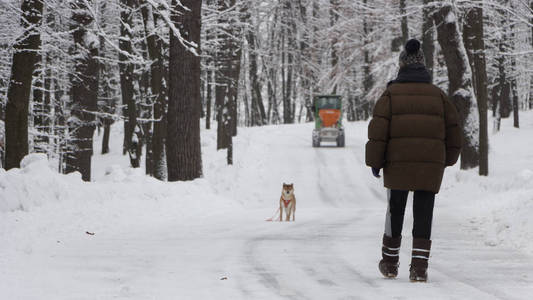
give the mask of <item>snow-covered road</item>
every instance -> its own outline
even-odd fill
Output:
[[[365,125],[357,124],[347,127],[347,148],[325,147],[316,149],[311,147],[311,124],[292,126],[271,126],[259,129],[243,130],[236,142],[236,165],[229,170],[214,161],[221,158],[205,159],[206,178],[197,190],[198,208],[179,203],[181,195],[172,195],[173,190],[163,183],[156,189],[168,189],[165,198],[146,191],[142,201],[149,201],[151,193],[155,202],[144,206],[139,200],[133,200],[130,208],[125,200],[96,201],[97,209],[91,203],[61,211],[61,204],[8,214],[2,222],[0,260],[0,299],[533,299],[533,256],[509,247],[487,245],[483,235],[458,212],[460,202],[447,199],[448,189],[438,195],[434,221],[434,244],[430,264],[428,284],[410,283],[408,279],[411,215],[407,213],[399,277],[394,280],[383,279],[377,270],[386,203],[381,181],[373,179],[364,164]],[[264,222],[277,208],[282,182],[295,182],[297,200],[296,223]],[[102,169],[97,169],[101,176],[92,186],[105,185]],[[87,235],[84,230],[94,230],[95,235]],[[185,198],[195,201],[194,193]],[[45,222],[42,218],[57,218]],[[102,161],[110,158],[96,157]]]

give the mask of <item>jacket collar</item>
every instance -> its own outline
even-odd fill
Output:
[[[389,82],[388,85],[395,83],[407,83],[411,82],[420,83],[431,83],[432,81],[431,75],[425,66],[421,64],[412,64],[399,69],[398,75],[396,79]]]

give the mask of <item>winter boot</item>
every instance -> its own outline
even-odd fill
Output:
[[[410,270],[410,277],[409,277],[412,282],[427,282],[427,272],[429,256],[430,256],[431,240],[426,239],[414,238],[413,241],[412,258]]]
[[[399,259],[399,253],[401,242],[401,236],[394,238],[383,235],[382,255],[382,259],[379,263],[379,269],[383,276],[387,278],[394,278],[398,275]]]

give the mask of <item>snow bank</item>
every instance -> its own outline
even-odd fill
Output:
[[[453,171],[452,180],[448,180],[446,190],[442,194],[443,201],[450,201],[457,211],[457,215],[465,218],[465,225],[473,231],[481,230],[484,234],[486,246],[504,245],[523,250],[529,253],[533,252],[533,213],[533,170],[527,169],[518,170],[515,175],[507,177],[494,177],[482,178],[477,175],[475,171]]]
[[[21,161],[21,168],[8,171],[0,168],[0,212],[6,212],[18,210],[26,211],[34,206],[40,206],[44,203],[69,198],[70,191],[74,190],[81,180],[80,173],[74,173],[70,175],[60,175],[50,169],[48,165],[48,161],[45,154],[30,154]]]
[[[234,203],[217,194],[204,178],[189,182],[165,183],[145,175],[142,169],[124,168],[118,165],[110,165],[105,170],[105,174],[95,183],[82,182],[80,173],[59,174],[51,168],[45,154],[30,154],[22,160],[20,169],[0,170],[0,213],[33,212],[33,216],[42,220],[49,218],[58,220],[58,223],[73,223],[72,215],[76,215],[78,221],[103,227],[110,222],[127,226],[134,217],[136,222],[143,220],[149,223],[160,218],[178,218],[201,217],[208,215],[214,211],[221,212],[235,207]],[[59,210],[66,214],[58,214]]]
[[[475,232],[482,232],[484,236],[484,243],[488,246],[499,246],[512,247],[529,253],[533,253],[533,198],[533,156],[529,145],[533,131],[533,112],[521,112],[521,129],[512,128],[512,118],[502,120],[502,127],[501,132],[490,135],[489,172],[489,177],[480,177],[477,173],[477,169],[466,171],[460,171],[457,166],[447,172],[439,198],[442,198],[443,205],[450,205],[454,207],[458,216],[465,219],[465,226]]]

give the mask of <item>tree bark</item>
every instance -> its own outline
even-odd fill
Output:
[[[146,36],[149,57],[151,62],[150,69],[150,84],[152,97],[154,97],[153,104],[153,115],[151,145],[152,175],[159,180],[163,180],[166,176],[165,171],[164,141],[166,125],[165,124],[166,120],[165,113],[165,101],[166,95],[163,83],[165,79],[164,74],[165,71],[163,53],[163,41],[156,32],[154,32],[160,15],[154,13],[150,4],[144,2],[141,11],[143,18]]]
[[[473,92],[471,71],[468,61],[467,54],[462,41],[460,37],[456,14],[451,4],[448,2],[443,4],[434,15],[435,22],[437,29],[437,35],[447,67],[449,83],[449,95],[450,99],[456,106],[458,110],[463,129],[463,146],[461,156],[461,169],[469,169],[479,166],[479,133],[478,112],[476,108],[475,96]]]
[[[339,39],[338,34],[339,36],[338,30],[334,30],[339,18],[338,10],[340,9],[340,5],[339,0],[330,0],[330,25],[333,30],[331,38],[331,65],[332,69],[331,76],[331,80],[335,80],[336,74],[338,71],[338,62],[339,64],[338,49],[337,51]],[[336,95],[338,86],[334,82],[331,93]]]
[[[115,112],[116,104],[115,102],[112,69],[108,63],[102,63],[100,67],[100,80],[101,78],[100,89],[101,93],[99,103],[99,112],[105,114],[100,119],[103,126],[102,148],[101,153],[106,155],[110,150],[109,146],[111,126],[115,120],[111,117]],[[106,45],[104,36],[100,36],[100,56],[105,57],[106,55]],[[101,4],[101,15],[105,17],[107,10],[107,2],[103,1]],[[102,17],[100,25],[105,32],[107,25],[106,20]]]
[[[519,128],[519,110],[518,83],[516,71],[516,65],[517,57],[511,57],[512,63],[512,69],[515,74],[512,77],[510,85],[511,89],[512,96],[513,118],[513,125],[515,128]],[[511,37],[510,41],[511,45],[510,46],[513,52],[516,51],[516,40],[515,27],[514,23],[511,23],[510,28],[511,33],[510,36]],[[511,6],[512,9],[512,3]]]
[[[312,52],[310,49],[309,45],[312,41],[310,39],[310,35],[307,30],[302,30],[302,37],[300,43],[300,68],[301,72],[300,76],[301,80],[301,88],[303,92],[304,101],[305,101],[306,122],[310,122],[314,120],[314,116],[311,110],[312,98],[311,83],[312,71],[309,65],[310,62],[308,61],[312,59]],[[308,21],[307,7],[302,3],[302,0],[298,0],[298,4],[301,18],[302,26],[307,27],[309,26]]]
[[[371,109],[370,100],[368,95],[373,85],[373,78],[371,72],[371,59],[370,54],[368,48],[365,48],[364,53],[364,67],[363,65],[364,80],[363,78],[364,101],[362,105],[362,117],[365,121],[370,117],[372,108]],[[363,30],[365,37],[365,44],[371,43],[369,37],[370,31],[368,17],[365,15],[363,18]],[[367,0],[364,0],[364,4],[367,5]]]
[[[240,74],[241,54],[241,45],[234,41],[235,37],[240,37],[241,29],[239,28],[238,21],[235,16],[227,16],[223,15],[218,22],[230,24],[230,26],[222,31],[219,37],[219,48],[216,55],[216,60],[215,64],[216,68],[216,96],[217,118],[218,127],[217,130],[217,149],[228,149],[232,144],[231,138],[236,135],[237,115],[237,102],[238,82]],[[222,0],[218,0],[219,10],[223,12],[237,4],[235,0],[228,1]],[[232,150],[227,153],[232,153]]]
[[[481,1],[476,1],[479,6],[471,8],[466,15],[466,22],[463,28],[463,39],[467,52],[472,72],[475,92],[478,106],[479,116],[479,175],[487,176],[489,172],[488,149],[489,151],[488,132],[488,119],[487,115],[488,99],[488,93],[487,89],[488,83],[487,76],[485,52],[483,21],[483,10]]]
[[[256,35],[255,31],[256,29],[251,19],[250,4],[248,4],[247,7],[246,18],[249,24],[249,28],[245,34],[249,51],[249,76],[251,83],[251,107],[250,112],[251,122],[251,126],[261,126],[266,124],[266,114],[261,92],[262,90],[262,86],[258,74],[258,59],[256,51]]]
[[[230,121],[231,81],[232,76],[231,67],[231,52],[233,47],[231,37],[231,28],[227,28],[227,32],[223,31],[218,35],[219,44],[216,55],[215,62],[215,104],[217,116],[217,150],[224,149],[228,149],[230,145],[230,141],[232,137],[230,130]],[[224,0],[218,0],[218,8],[221,13],[225,11],[232,5]],[[230,23],[226,16],[220,18],[219,23]]]
[[[207,92],[206,93],[206,128],[207,130],[211,129],[212,107],[212,85],[213,73],[211,70],[207,70],[206,73],[207,74],[206,87]],[[209,68],[210,68],[212,64],[211,58],[207,60],[208,69]]]
[[[46,135],[44,131],[46,127],[45,123],[47,118],[46,110],[44,100],[44,95],[43,91],[44,87],[44,70],[45,66],[42,54],[38,53],[37,56],[37,62],[35,67],[35,71],[33,75],[33,82],[32,86],[33,94],[32,108],[33,126],[34,131],[33,138],[33,151],[40,153],[47,153],[47,142]],[[42,43],[39,44],[38,49],[42,49]]]
[[[179,181],[192,180],[202,176],[202,166],[200,136],[200,112],[201,92],[200,41],[202,0],[181,0],[181,5],[177,4],[177,0],[172,0],[172,6],[174,13],[170,16],[174,26],[179,29],[183,38],[190,43],[183,44],[176,35],[171,32],[170,41],[170,55],[169,68],[170,72],[168,113],[167,118],[167,137],[166,146],[168,177],[168,181]],[[195,48],[191,43],[197,44]]]
[[[14,51],[11,69],[11,73],[7,96],[5,127],[5,168],[8,169],[20,167],[20,162],[24,156],[28,154],[28,113],[31,87],[32,77],[37,61],[37,53],[40,43],[40,34],[39,29],[42,17],[43,7],[43,2],[40,0],[23,0],[21,7],[21,24],[25,29],[22,35],[13,46]]]
[[[134,97],[134,87],[133,83],[134,77],[134,65],[129,56],[133,54],[132,43],[133,34],[131,31],[133,24],[133,16],[134,0],[120,0],[122,8],[120,14],[121,23],[120,32],[119,47],[121,51],[119,54],[120,83],[122,96],[122,102],[125,107],[124,112],[125,120],[123,154],[129,153],[131,163],[134,168],[139,166],[139,161],[140,157],[136,152],[136,145],[131,144],[137,124],[137,109]]]
[[[529,109],[533,109],[533,74],[531,75],[530,76],[530,80],[529,99]],[[533,26],[531,26],[531,35],[530,40],[531,46],[533,49]],[[533,0],[530,0],[530,8],[532,12],[533,10]],[[532,13],[530,20],[530,24],[533,24],[533,15]]]
[[[501,19],[500,23],[501,25],[502,37],[499,41],[499,51],[497,59],[498,63],[498,74],[499,72],[497,89],[498,93],[498,98],[492,101],[497,101],[498,113],[498,123],[497,130],[499,130],[499,118],[509,118],[511,114],[512,108],[511,88],[508,73],[508,66],[509,62],[507,57],[505,54],[509,49],[508,41],[510,36],[507,23],[509,22],[505,10],[499,11]],[[508,5],[508,2],[504,3]]]
[[[72,99],[71,110],[71,116],[69,120],[69,130],[72,136],[73,148],[67,155],[66,169],[66,173],[77,171],[81,173],[84,181],[91,181],[91,159],[93,152],[93,137],[95,126],[97,108],[99,77],[99,68],[100,64],[97,58],[98,56],[99,44],[95,35],[89,31],[94,20],[90,10],[91,1],[76,1],[72,4],[73,12],[72,19],[73,23],[71,30],[74,40],[75,74],[71,80],[71,95]]]
[[[402,45],[405,45],[409,38],[408,17],[407,19],[406,10],[406,0],[400,0],[400,7],[401,21],[402,41]]]
[[[432,16],[433,12],[432,6],[428,5],[434,0],[424,0],[423,16],[422,35],[422,47],[425,59],[426,66],[428,70],[433,78],[435,44],[434,46],[434,24]]]

